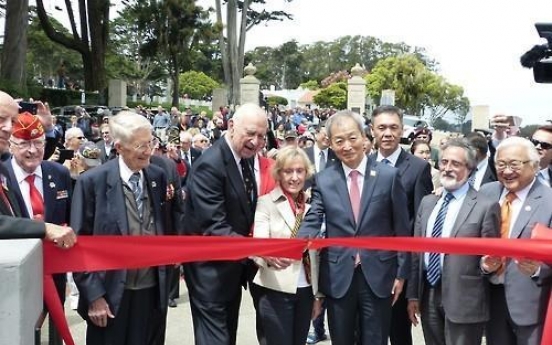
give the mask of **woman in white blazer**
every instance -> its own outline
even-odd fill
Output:
[[[315,317],[321,308],[320,297],[317,293],[318,267],[317,254],[314,250],[305,253],[303,260],[295,260],[284,258],[268,257],[256,258],[259,269],[253,281],[259,288],[259,300],[257,310],[258,315],[257,320],[261,320],[267,345],[304,345],[308,332],[311,318]],[[309,207],[303,189],[305,181],[313,175],[314,170],[306,154],[302,149],[294,147],[286,147],[279,150],[273,170],[273,176],[277,183],[275,188],[269,193],[259,198],[257,204],[254,227],[254,237],[265,238],[295,238],[302,219]]]

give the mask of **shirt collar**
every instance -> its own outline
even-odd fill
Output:
[[[353,169],[347,166],[346,164],[342,163],[342,166],[345,176],[348,178],[351,171],[354,170],[358,171],[362,176],[365,176],[366,174],[367,162],[367,156],[363,154],[363,158],[359,164],[355,169]]]
[[[225,139],[230,149],[237,166],[239,167],[240,166],[240,162],[242,158],[234,151],[230,138],[230,136],[224,136]]]
[[[134,172],[128,167],[120,155],[118,158],[119,162],[120,178],[127,184],[129,184],[130,177],[132,176]],[[143,174],[142,170],[139,171],[141,180],[143,179]]]
[[[23,170],[18,164],[14,158],[12,158],[11,161],[12,166],[17,183],[19,184],[25,180],[30,174]],[[42,179],[42,172],[41,165],[40,165],[35,169],[36,170],[32,173]]]
[[[457,200],[464,196],[468,191],[470,187],[468,182],[465,182],[461,187],[453,191],[450,191],[444,190],[442,197],[442,198],[449,192],[454,196],[455,200]]]
[[[521,190],[516,192],[515,192],[517,199],[519,199],[523,204],[527,197],[529,192],[537,179],[535,177],[532,182],[527,186]],[[503,188],[503,190],[501,194],[500,201],[501,202],[504,200],[509,191],[505,188]]]
[[[390,162],[393,167],[396,166],[397,161],[402,150],[400,146],[400,144],[395,151],[390,155],[388,157],[384,157],[381,153],[382,152],[378,151],[376,160],[379,162],[380,162],[385,158]]]

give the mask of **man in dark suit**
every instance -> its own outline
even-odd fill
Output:
[[[162,169],[150,164],[150,158],[153,145],[152,127],[148,120],[132,112],[122,111],[110,119],[110,128],[119,157],[86,172],[80,175],[75,186],[71,212],[71,225],[79,235],[149,236],[165,234],[167,229],[164,208],[166,207],[167,179]],[[167,303],[167,279],[165,266],[125,270],[115,270],[100,272],[90,272],[74,273],[74,279],[80,293],[78,312],[87,321],[87,332],[86,341],[88,345],[126,344],[139,345],[153,345],[158,338],[157,319],[166,313]]]
[[[369,159],[364,152],[365,137],[362,116],[349,111],[335,113],[327,122],[326,126],[331,147],[341,162],[325,169],[316,175],[312,196],[311,207],[300,228],[298,237],[317,237],[325,218],[327,238],[340,237],[409,236],[408,215],[404,211],[407,206],[406,194],[401,184],[398,170]],[[391,307],[400,293],[410,268],[407,254],[390,251],[361,250],[353,248],[331,247],[320,251],[320,266],[319,289],[326,297],[330,332],[333,345],[350,345],[354,343],[356,329],[358,328],[358,341],[362,344],[386,344],[391,320]]]
[[[488,150],[489,148],[487,139],[477,132],[473,132],[468,135],[467,138],[469,140],[470,144],[476,151],[477,166],[472,172],[469,180],[470,184],[476,191],[480,189],[481,186],[487,183],[496,181],[496,175],[494,171],[494,165],[490,163],[490,159],[488,156]]]
[[[547,283],[552,275],[552,270],[548,265],[532,260],[484,256],[481,262],[482,270],[491,274],[490,278],[490,319],[486,327],[487,345],[537,345],[541,343],[544,320],[550,292],[550,287]],[[495,158],[498,181],[487,184],[480,189],[479,194],[501,204],[501,238],[530,238],[533,227],[539,223],[552,228],[552,190],[540,182],[536,175],[539,170],[540,157],[535,147],[529,140],[519,137],[508,137],[498,145]]]
[[[397,168],[400,174],[402,184],[407,194],[407,207],[409,219],[408,229],[412,233],[416,213],[423,197],[432,192],[433,186],[430,167],[427,162],[403,150],[399,145],[403,130],[402,111],[396,106],[381,106],[373,110],[371,128],[379,151],[370,157],[375,160]],[[403,292],[393,309],[390,338],[392,345],[412,345],[411,325],[407,310],[407,301]]]
[[[63,248],[68,248],[73,246],[76,242],[76,236],[71,228],[41,221],[36,221],[22,218],[22,212],[20,204],[14,192],[14,183],[10,177],[9,172],[4,163],[0,163],[0,238],[4,239],[15,238],[45,238],[56,243]],[[0,153],[7,154],[8,160],[10,156],[8,151],[10,138],[12,133],[13,121],[18,117],[19,106],[11,96],[0,90]],[[39,103],[39,111],[43,111],[43,105]]]
[[[450,255],[435,253],[412,254],[412,270],[407,292],[409,317],[416,326],[418,322],[417,315],[421,314],[421,321],[426,345],[466,345],[481,344],[485,324],[489,319],[489,288],[487,279],[480,271],[480,256]],[[476,152],[465,139],[451,139],[445,145],[439,162],[440,170],[440,179],[444,190],[441,196],[431,194],[424,197],[418,210],[415,225],[415,236],[439,238],[497,237],[499,232],[500,209],[497,203],[482,196],[478,196],[476,190],[467,182],[471,172],[476,166]]]
[[[202,151],[192,147],[192,136],[189,132],[183,131],[180,134],[180,146],[181,144],[180,153],[180,158],[185,162],[187,166],[189,171],[197,159],[202,153]]]
[[[266,115],[260,107],[252,104],[245,104],[240,107],[229,122],[229,131],[193,163],[192,172],[187,183],[186,215],[185,234],[215,236],[249,236],[254,217],[257,193],[253,165],[253,158],[263,145],[267,129]],[[251,260],[238,261],[198,262],[184,265],[186,281],[188,287],[194,327],[195,343],[201,345],[224,345],[235,344],[242,288],[253,275]]]
[[[113,145],[113,141],[110,134],[109,124],[103,123],[100,127],[100,132],[102,139],[96,143],[97,147],[101,150],[101,162],[104,163],[109,160],[116,157],[116,151]]]
[[[6,166],[9,172],[9,176],[12,182],[13,192],[17,197],[23,217],[44,221],[60,225],[68,224],[70,219],[71,191],[71,178],[68,170],[58,163],[43,160],[46,141],[44,128],[38,117],[26,112],[17,116],[13,123],[10,150],[12,154],[12,158]],[[66,280],[66,273],[52,275],[60,299],[63,305],[65,300]],[[62,343],[61,338],[50,320],[49,324],[51,345]]]
[[[541,182],[545,185],[549,187],[551,186],[552,176],[552,124],[540,126],[534,133],[531,138],[531,141],[536,147],[540,157],[538,177]]]

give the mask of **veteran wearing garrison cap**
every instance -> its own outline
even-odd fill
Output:
[[[25,111],[14,119],[12,125],[12,133],[9,141],[12,158],[5,164],[12,184],[12,191],[15,195],[23,217],[60,225],[69,224],[71,200],[71,178],[68,170],[58,163],[49,161],[43,159],[46,141],[44,128],[39,118]],[[54,280],[61,302],[65,302],[65,289],[66,281],[65,274],[55,274]],[[62,344],[59,336],[57,343]],[[50,327],[51,333],[54,328]]]

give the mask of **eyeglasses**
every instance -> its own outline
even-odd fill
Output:
[[[144,153],[155,148],[158,144],[159,142],[155,139],[153,139],[148,142],[140,144],[134,147],[134,150],[140,153]]]
[[[530,140],[534,145],[536,147],[540,146],[542,149],[547,150],[552,149],[552,144],[550,143],[545,142],[534,139],[530,139]]]
[[[33,141],[23,141],[18,143],[13,141],[10,141],[11,143],[19,148],[28,150],[29,149],[33,146],[37,149],[41,149],[45,147],[46,141],[44,140],[35,140]]]
[[[76,139],[74,138],[81,140],[83,140],[87,138],[83,136],[77,136],[79,137],[74,137],[71,139]]]
[[[509,162],[501,161],[496,161],[495,166],[498,172],[499,171],[503,171],[507,168],[508,168],[513,171],[517,171],[521,170],[526,163],[530,162],[530,160],[523,161],[517,160],[513,160]]]

